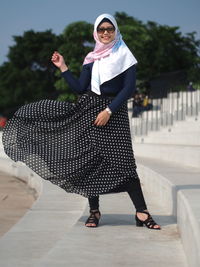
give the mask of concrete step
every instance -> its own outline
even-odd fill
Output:
[[[177,218],[178,232],[180,233],[183,246],[186,256],[188,262],[188,266],[192,267],[196,267],[200,266],[200,203],[200,168],[193,168],[167,162],[160,160],[155,160],[147,158],[141,158],[137,157],[139,175],[148,190],[149,194],[156,196],[158,201],[166,208],[167,212]]]
[[[151,131],[145,136],[134,136],[134,125],[132,128],[133,134],[133,138],[135,143],[149,143],[162,144],[189,145],[200,145],[200,120],[195,120],[193,117],[193,120],[189,119],[185,121],[176,122],[173,126],[162,128],[158,131]]]
[[[200,146],[178,145],[164,144],[146,143],[148,144],[142,143],[143,144],[134,143],[133,145],[134,151],[136,156],[143,157],[160,160],[163,160],[170,163],[175,163],[179,164],[183,166],[188,166],[196,168],[200,168]]]
[[[133,135],[133,139],[134,143],[156,144],[160,144],[179,145],[200,146],[200,132],[175,132],[173,128],[172,129],[170,128],[171,129],[165,131],[155,132],[146,136],[140,136],[142,137],[136,136],[134,138],[134,132]]]

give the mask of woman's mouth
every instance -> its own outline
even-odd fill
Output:
[[[111,38],[107,36],[103,36],[102,39],[107,40],[109,40]]]

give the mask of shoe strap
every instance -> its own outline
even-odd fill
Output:
[[[99,210],[94,210],[96,211],[90,210],[90,213],[94,215],[97,213],[101,214]]]

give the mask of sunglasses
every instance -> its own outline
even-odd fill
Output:
[[[103,33],[106,31],[109,33],[113,33],[115,30],[115,28],[113,27],[109,27],[105,28],[101,27],[99,28],[97,28],[97,32],[102,34]]]

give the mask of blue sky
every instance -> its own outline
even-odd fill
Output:
[[[109,13],[113,15],[116,11],[123,11],[132,16],[144,22],[151,20],[161,24],[172,26],[179,26],[182,33],[184,34],[188,32],[197,31],[197,38],[200,39],[200,0],[109,0],[101,0],[97,1],[93,0],[0,0],[0,65],[6,60],[6,55],[10,46],[14,44],[12,37],[14,35],[23,35],[23,32],[32,29],[36,31],[44,31],[51,28],[55,34],[60,34],[67,25],[72,22],[82,20],[92,23],[94,22],[96,17],[102,13]]]

